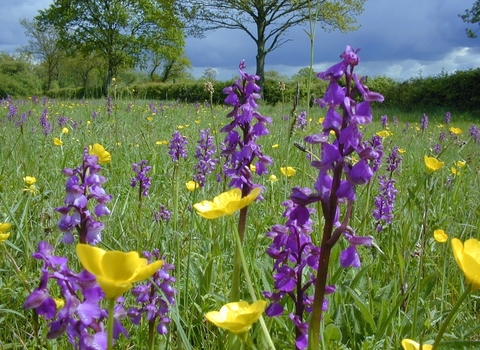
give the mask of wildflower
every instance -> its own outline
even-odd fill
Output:
[[[89,146],[89,154],[98,157],[98,163],[101,164],[105,164],[110,163],[111,159],[111,157],[110,153],[106,151],[104,147],[100,144],[96,143],[92,145],[94,146]]]
[[[7,223],[0,223],[0,243],[2,243],[6,241],[10,236],[10,232],[5,232],[7,231],[11,228],[11,224]]]
[[[32,185],[35,183],[36,183],[37,179],[35,177],[31,176],[27,176],[23,177],[23,180],[27,186]]]
[[[41,117],[40,118],[40,123],[43,129],[43,133],[46,137],[47,136],[53,131],[53,128],[51,124],[48,120],[48,109],[44,109],[44,110]]]
[[[248,302],[242,301],[224,304],[219,311],[213,311],[209,312],[205,315],[206,319],[219,327],[227,330],[237,335],[241,335],[249,331],[252,326],[261,316],[265,309],[267,302],[263,300],[259,300],[249,305]]]
[[[462,134],[462,130],[459,128],[454,127],[450,127],[449,130],[453,135],[458,135]]]
[[[380,117],[381,123],[383,128],[386,128],[388,124],[388,116],[386,115],[384,115]],[[381,136],[380,134],[379,136]]]
[[[225,99],[225,103],[233,106],[233,110],[227,114],[227,118],[233,119],[230,123],[222,128],[221,131],[227,133],[224,142],[224,146],[221,154],[225,157],[224,170],[224,174],[231,179],[229,186],[240,188],[245,193],[251,192],[255,186],[252,181],[252,173],[248,170],[251,164],[256,165],[256,175],[262,175],[268,173],[266,166],[270,165],[274,162],[271,158],[263,154],[261,146],[256,142],[258,138],[269,134],[267,124],[271,123],[271,118],[262,115],[257,111],[258,105],[255,101],[260,98],[259,92],[260,88],[255,82],[260,78],[255,75],[249,75],[243,71],[246,67],[245,62],[241,61],[239,68],[240,76],[233,85],[223,89],[222,92],[228,96]]]
[[[63,145],[62,139],[61,141],[60,139],[56,137],[53,139],[53,143],[55,146],[59,146]]]
[[[424,157],[424,161],[427,169],[427,173],[430,174],[442,168],[443,167],[445,163],[440,161],[436,158],[434,157],[430,157],[425,155]]]
[[[454,257],[456,262],[464,274],[467,284],[471,284],[472,292],[478,290],[480,287],[480,242],[476,239],[469,239],[462,243],[458,238],[453,238],[451,241],[452,248]]]
[[[61,131],[63,135],[64,134],[68,134],[69,133],[69,129],[65,127],[63,127]]]
[[[427,344],[423,344],[421,348],[420,349],[420,344],[410,339],[403,339],[401,343],[403,348],[403,350],[430,350],[433,348],[432,345]]]
[[[392,135],[392,133],[387,130],[383,130],[378,132],[375,134],[381,137],[384,138],[388,137]]]
[[[186,158],[187,156],[187,148],[186,150],[187,143],[187,139],[186,137],[181,135],[178,131],[175,131],[172,136],[172,138],[169,143],[169,155],[170,155],[173,162],[179,161],[180,157],[182,158]]]
[[[446,140],[446,133],[442,131],[441,133],[440,131],[439,137],[439,141],[441,142],[445,142]]]
[[[457,161],[456,163],[455,161],[455,166],[459,168],[462,168],[466,166],[466,162],[464,161]]]
[[[171,276],[169,272],[175,269],[174,265],[165,263],[155,272],[147,283],[139,285],[132,289],[132,293],[140,307],[133,307],[128,310],[128,315],[134,324],[139,324],[141,319],[142,314],[144,314],[148,322],[154,324],[158,319],[158,324],[156,328],[159,334],[164,334],[168,333],[167,326],[172,320],[167,316],[170,310],[170,306],[175,304],[176,289],[172,286],[176,281],[175,277]],[[143,256],[151,263],[153,259],[160,260],[159,250],[156,249],[152,252],[143,252]]]
[[[147,160],[143,160],[138,163],[133,163],[132,166],[133,170],[136,174],[136,176],[130,179],[131,183],[131,187],[136,187],[137,183],[139,184],[139,198],[142,196],[148,196],[148,191],[151,185],[151,177],[148,177],[147,174],[151,169],[151,165],[150,167]]]
[[[247,206],[255,200],[260,195],[261,189],[260,187],[256,187],[247,195],[242,198],[242,191],[237,188],[222,193],[211,201],[207,201],[205,200],[199,203],[194,204],[194,207],[199,215],[208,219],[214,219],[226,215],[232,215],[236,211],[241,209]]]
[[[137,252],[106,251],[97,247],[84,244],[77,244],[76,249],[77,254],[82,265],[87,271],[95,275],[97,281],[106,295],[107,299],[116,299],[133,287],[132,283],[148,278],[163,266],[163,261],[159,260],[149,264],[146,258],[140,258]]]
[[[278,181],[278,179],[276,175],[272,174],[273,175],[270,175],[269,179],[272,183],[276,183],[274,182]]]
[[[449,124],[451,120],[451,114],[448,110],[445,115],[445,124]]]
[[[373,211],[373,217],[379,221],[383,221],[387,224],[391,224],[391,220],[394,218],[393,211],[397,192],[398,192],[395,188],[396,179],[388,178],[385,176],[379,176],[379,195],[375,197],[374,201],[375,205],[375,209]],[[382,231],[384,226],[379,222],[376,227],[377,231]]]
[[[220,162],[215,156],[217,149],[213,141],[213,138],[210,134],[209,128],[204,130],[200,130],[200,138],[197,145],[196,150],[195,158],[197,159],[197,163],[194,167],[194,173],[193,180],[197,182],[201,187],[205,187],[207,176],[211,174],[215,169],[216,165]]]
[[[469,127],[469,134],[474,140],[477,144],[480,144],[480,131],[477,126],[473,125]]]
[[[445,243],[448,239],[448,235],[445,232],[445,231],[441,229],[438,229],[434,231],[434,238],[437,242],[441,243]]]
[[[198,188],[200,187],[199,183],[198,183],[194,181],[188,181],[186,184],[185,183],[186,187],[189,191],[193,191]]]
[[[101,167],[97,164],[98,156],[90,155],[86,146],[84,150],[82,165],[74,169],[66,168],[63,170],[63,174],[69,177],[66,183],[66,190],[67,194],[64,202],[64,206],[54,209],[62,215],[58,222],[57,226],[64,234],[62,241],[66,243],[73,243],[74,239],[72,232],[74,228],[78,231],[80,243],[84,243],[88,242],[94,244],[98,243],[101,239],[101,232],[105,226],[101,222],[96,221],[95,217],[101,217],[110,213],[106,205],[113,197],[105,193],[102,184],[106,182],[106,178],[100,175]],[[87,206],[89,201],[97,202],[92,213]]]
[[[283,175],[289,177],[293,176],[296,172],[296,169],[292,168],[294,167],[281,167],[280,170]]]
[[[421,119],[421,125],[419,129],[422,131],[426,130],[428,127],[428,116],[424,113],[422,118]]]
[[[250,168],[249,166],[251,172],[254,173],[256,172],[256,166],[252,164],[250,164]]]
[[[460,176],[461,174],[461,172],[455,167],[451,167],[450,170],[452,175],[456,176]]]
[[[154,221],[158,222],[163,220],[168,222],[169,221],[171,217],[171,213],[164,205],[160,205],[159,207],[159,211],[154,211],[153,216],[154,214]]]
[[[402,148],[398,148],[398,152],[401,154],[407,153],[406,152],[406,150]]]
[[[272,148],[278,148],[279,146],[279,144],[276,144],[272,145]]]

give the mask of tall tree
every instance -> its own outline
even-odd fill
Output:
[[[106,93],[111,80],[117,73],[119,67],[133,67],[144,62],[149,51],[165,54],[169,50],[180,55],[184,44],[183,26],[177,14],[174,0],[54,0],[52,5],[45,10],[41,10],[36,18],[41,25],[52,26],[58,31],[62,47],[88,55],[94,53],[102,56],[107,65],[106,73],[104,79],[104,92]]]
[[[309,8],[315,7],[319,10],[315,18],[325,30],[338,29],[343,32],[354,30],[355,16],[362,12],[365,0],[320,0],[316,1],[310,0],[189,0],[182,3],[189,8],[189,11],[202,26],[202,30],[213,30],[221,28],[243,30],[255,43],[257,47],[256,62],[256,74],[260,76],[259,85],[263,85],[265,61],[267,54],[289,41],[283,36],[291,27],[303,24],[309,19]]]
[[[478,0],[473,4],[471,9],[467,9],[463,15],[459,15],[465,23],[469,23],[473,24],[478,23],[479,27],[474,31],[468,28],[466,28],[466,33],[468,37],[473,38],[477,38],[477,34],[476,34],[480,28],[480,4],[480,0]]]
[[[64,56],[64,52],[59,45],[59,36],[57,31],[51,26],[42,28],[37,20],[20,19],[20,24],[25,30],[26,37],[29,37],[28,45],[22,46],[19,51],[31,55],[42,63],[45,68],[47,80],[44,88],[50,91],[52,82],[55,72],[58,68],[59,64]]]

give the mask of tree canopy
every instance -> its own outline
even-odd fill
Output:
[[[176,10],[174,0],[55,0],[46,10],[41,10],[35,19],[42,26],[46,28],[52,27],[58,32],[61,47],[72,52],[80,52],[85,55],[95,54],[103,57],[106,64],[104,82],[105,93],[112,78],[116,76],[119,67],[130,67],[139,66],[146,63],[152,53],[170,60],[183,55],[184,40],[183,27]]]
[[[189,11],[199,23],[199,27],[203,30],[213,30],[221,28],[242,30],[255,42],[257,47],[256,62],[256,74],[260,76],[260,85],[263,85],[265,61],[266,55],[289,41],[283,36],[291,27],[306,23],[311,13],[309,9],[314,9],[316,14],[314,18],[324,30],[330,30],[337,29],[344,32],[355,29],[356,16],[362,12],[365,0],[321,0],[317,1],[305,0],[265,0],[261,1],[255,0],[189,0],[183,2],[184,6],[190,6]]]
[[[465,23],[469,23],[473,24],[478,23],[479,27],[474,31],[468,28],[466,28],[466,33],[468,37],[472,38],[476,38],[477,36],[476,32],[480,29],[480,0],[478,0],[473,4],[471,9],[467,9],[463,15],[459,15]]]

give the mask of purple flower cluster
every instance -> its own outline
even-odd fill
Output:
[[[288,296],[294,303],[294,310],[289,312],[289,316],[296,326],[296,349],[305,349],[307,345],[308,326],[305,314],[312,311],[315,276],[314,272],[317,270],[320,253],[320,249],[313,244],[311,236],[313,222],[309,217],[316,211],[312,208],[306,208],[297,204],[290,199],[281,204],[286,208],[283,216],[287,218],[285,225],[275,224],[266,235],[272,242],[266,252],[275,261],[273,266],[274,292],[263,292],[264,296],[273,302],[266,308],[266,314],[271,317],[283,315],[285,308],[285,297]],[[307,188],[296,188],[295,191],[300,191],[308,196],[312,191]],[[334,293],[335,286],[327,286],[326,294]],[[322,305],[326,311],[328,303],[325,299]]]
[[[305,131],[307,124],[307,114],[305,110],[304,110],[297,116],[296,120],[296,124],[295,127],[300,130]]]
[[[131,178],[131,187],[136,187],[137,183],[139,184],[139,199],[142,196],[148,196],[148,191],[151,185],[151,177],[148,177],[147,174],[151,169],[151,165],[150,167],[147,160],[142,160],[138,163],[133,163],[132,166],[133,170],[136,174],[136,176]]]
[[[28,296],[24,304],[24,309],[35,309],[36,313],[49,320],[47,338],[54,339],[66,333],[69,341],[75,349],[107,349],[107,333],[104,322],[108,319],[108,311],[99,306],[104,294],[101,288],[96,281],[95,276],[84,270],[78,274],[70,270],[67,265],[68,258],[53,255],[54,249],[47,242],[41,241],[38,245],[38,250],[31,256],[43,261],[42,274],[39,286]],[[126,313],[121,303],[115,305],[114,338],[118,339],[120,334],[128,335],[119,320],[125,317]],[[64,301],[64,306],[57,310],[56,302],[48,289],[48,280],[56,280],[59,292],[59,296]]]
[[[224,174],[231,179],[229,186],[240,188],[247,195],[253,186],[250,166],[256,158],[258,159],[255,165],[257,175],[268,174],[266,166],[273,163],[271,158],[263,154],[261,147],[255,142],[259,137],[269,134],[266,125],[271,122],[271,118],[261,115],[257,110],[258,106],[256,100],[260,98],[259,92],[260,88],[255,82],[260,78],[255,75],[250,75],[244,72],[246,65],[242,60],[239,66],[240,76],[233,85],[223,89],[222,92],[227,95],[225,103],[233,106],[233,110],[227,114],[227,118],[233,118],[232,122],[222,128],[221,131],[227,133],[224,143],[222,154],[226,159],[224,166]]]
[[[394,216],[393,214],[394,206],[396,199],[397,190],[395,188],[396,180],[392,178],[394,173],[398,168],[402,160],[398,153],[398,147],[394,147],[386,162],[387,164],[386,170],[389,174],[389,176],[384,176],[386,175],[379,176],[379,194],[376,196],[374,201],[375,207],[373,211],[373,217],[378,220],[376,227],[377,232],[383,231],[384,227],[382,221],[389,225]]]
[[[107,96],[106,105],[106,110],[108,115],[110,115],[113,111],[113,102],[111,97],[109,96]]]
[[[198,162],[194,167],[194,171],[193,180],[198,183],[199,183],[200,187],[204,187],[206,183],[206,177],[214,171],[217,163],[220,161],[214,156],[217,150],[212,137],[208,128],[204,130],[200,130],[200,138],[197,145],[195,157]]]
[[[384,228],[381,221],[383,221],[387,224],[390,224],[394,216],[393,211],[396,198],[396,193],[398,192],[395,188],[396,180],[383,175],[378,177],[379,181],[379,195],[375,197],[374,203],[375,207],[373,211],[373,217],[378,220],[376,228],[377,231],[383,231]]]
[[[428,117],[424,112],[422,119],[421,117],[421,122],[420,129],[421,131],[425,131],[428,127]]]
[[[474,140],[477,144],[480,144],[480,131],[477,126],[473,125],[472,124],[469,128],[469,134]]]
[[[388,125],[388,116],[386,115],[384,115],[380,117],[381,121],[381,124],[383,128],[386,128]]]
[[[132,294],[136,297],[136,302],[142,306],[136,308],[132,308],[128,310],[128,315],[134,324],[139,324],[143,313],[147,320],[152,327],[158,319],[158,324],[156,328],[158,333],[162,335],[168,333],[167,326],[172,320],[167,316],[170,310],[170,305],[175,304],[175,296],[178,291],[171,285],[176,282],[175,278],[169,274],[169,271],[174,270],[174,265],[165,263],[162,266],[152,277],[146,284],[139,285],[132,290]],[[150,262],[160,259],[159,250],[155,249],[152,253],[147,252],[143,252],[143,256]]]
[[[186,158],[187,156],[187,139],[186,137],[181,135],[180,132],[176,131],[173,134],[169,144],[169,155],[170,155],[173,162],[175,162],[179,161],[180,157],[182,158]]]
[[[64,234],[62,241],[65,243],[74,243],[74,238],[72,232],[75,227],[79,235],[79,243],[87,243],[96,244],[101,241],[101,232],[104,228],[104,224],[95,219],[110,213],[106,205],[113,197],[107,194],[102,187],[102,184],[106,182],[106,178],[100,175],[101,167],[98,163],[98,157],[90,154],[85,146],[82,165],[74,169],[70,168],[65,168],[62,173],[67,176],[66,189],[67,194],[64,201],[64,206],[54,209],[62,215],[58,222],[58,227]],[[93,200],[96,204],[92,214],[88,208],[88,202]]]
[[[451,114],[448,110],[445,115],[445,124],[449,124],[451,121]]]
[[[160,205],[158,211],[154,211],[153,216],[154,216],[154,220],[155,222],[164,221],[169,221],[171,217],[171,213],[164,205]]]
[[[49,109],[45,108],[40,118],[40,123],[43,129],[43,133],[46,137],[47,136],[53,131],[53,128],[51,124],[48,120],[47,113],[48,115],[48,110]]]
[[[70,118],[66,116],[59,115],[57,119],[57,125],[58,123],[59,127],[63,127],[67,126],[70,121]]]

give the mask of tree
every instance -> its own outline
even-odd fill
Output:
[[[185,6],[190,6],[189,11],[199,23],[202,30],[213,30],[222,28],[243,30],[254,41],[257,47],[256,62],[256,73],[260,78],[259,84],[263,86],[265,61],[267,54],[289,41],[282,36],[292,27],[305,23],[309,17],[309,7],[313,6],[319,10],[315,18],[325,30],[338,29],[344,32],[354,30],[355,16],[362,12],[365,0],[320,0],[316,2],[311,0],[190,0],[183,2]]]
[[[474,31],[468,28],[466,28],[466,33],[468,37],[473,38],[477,38],[477,32],[480,28],[480,0],[478,0],[471,6],[473,7],[469,10],[467,9],[463,15],[459,15],[465,23],[469,23],[473,24],[477,23],[479,24],[479,28],[478,28]]]
[[[58,32],[52,27],[41,27],[38,21],[34,20],[21,19],[20,22],[21,26],[25,29],[25,35],[30,38],[27,45],[20,48],[20,51],[31,55],[42,62],[45,68],[47,79],[45,89],[50,91],[55,72],[58,68],[60,62],[64,56],[64,53],[58,44],[59,38]]]
[[[202,75],[201,79],[204,79],[210,81],[215,81],[216,79],[217,74],[217,70],[213,68],[208,68],[206,69],[205,69]]]
[[[43,27],[53,26],[58,32],[60,45],[71,52],[80,52],[85,55],[95,54],[100,56],[106,61],[106,71],[103,84],[105,94],[111,81],[117,73],[120,67],[128,68],[146,63],[148,52],[166,55],[166,51],[173,56],[181,54],[184,44],[183,26],[177,14],[174,0],[54,0],[52,5],[45,10],[41,10],[36,18]]]

